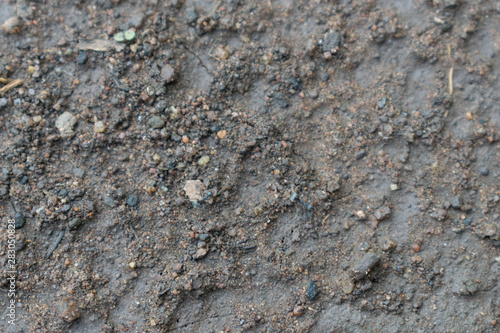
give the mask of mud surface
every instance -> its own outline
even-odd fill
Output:
[[[499,332],[500,206],[499,202],[500,150],[500,4],[496,1],[434,0],[384,1],[155,1],[24,1],[0,1],[0,89],[21,78],[22,84],[0,93],[1,318],[4,332]],[[8,325],[8,219],[16,218],[16,326]],[[131,39],[123,43],[114,42],[124,36]]]

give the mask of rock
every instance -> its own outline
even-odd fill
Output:
[[[19,229],[23,227],[25,223],[25,219],[22,213],[16,213],[14,217],[15,221],[15,229]]]
[[[7,188],[2,186],[0,188],[0,197],[1,197],[5,196],[8,192]]]
[[[77,119],[72,113],[68,112],[64,112],[63,114],[58,117],[55,124],[61,135],[61,137],[66,138],[71,138],[74,134],[73,128],[77,121]]]
[[[106,195],[105,194],[103,201],[105,205],[112,208],[116,207],[116,204],[114,200],[110,196]]]
[[[480,283],[475,280],[472,279],[465,282],[463,287],[459,289],[459,294],[466,295],[473,295],[477,293],[479,291],[480,287]]]
[[[107,128],[105,124],[101,121],[97,121],[94,125],[94,132],[97,133],[101,133],[105,132]]]
[[[340,177],[339,175],[335,175],[328,181],[326,190],[330,193],[332,193],[338,191],[340,188]]]
[[[129,27],[140,28],[143,24],[145,20],[146,15],[142,12],[140,12],[135,14],[129,18],[127,23]]]
[[[196,22],[197,18],[198,18],[197,15],[196,11],[194,7],[190,7],[186,9],[186,20],[188,24],[192,24],[192,23]]]
[[[203,198],[202,194],[203,184],[200,180],[187,180],[185,187],[184,185],[184,190],[190,201],[198,201],[202,199]]]
[[[79,218],[73,218],[68,224],[69,228],[72,230],[76,229],[81,225],[83,221]]]
[[[84,177],[85,171],[83,169],[79,168],[73,168],[73,170],[72,171],[74,176],[78,178],[82,178]]]
[[[395,248],[397,244],[396,243],[394,240],[389,237],[386,237],[383,241],[381,247],[383,251],[389,251]]]
[[[311,302],[313,302],[316,298],[319,292],[318,286],[317,285],[314,281],[310,281],[306,289],[306,299]]]
[[[77,61],[78,64],[81,65],[85,64],[88,58],[86,52],[85,52],[82,50],[80,50],[78,54]]]
[[[481,168],[480,171],[481,175],[484,176],[488,176],[489,174],[489,169],[485,168]]]
[[[295,306],[293,310],[293,315],[297,317],[302,316],[304,312],[304,308],[301,306]]]
[[[21,32],[22,24],[22,20],[19,16],[15,16],[6,20],[0,27],[0,31],[1,31],[6,34],[17,34]]]
[[[383,109],[386,105],[386,98],[385,96],[381,98],[377,103],[378,110],[379,109]]]
[[[197,260],[202,258],[206,256],[208,252],[208,250],[204,248],[200,248],[200,250],[199,248],[194,256],[194,259]]]
[[[164,66],[161,71],[161,79],[164,84],[166,84],[174,81],[175,77],[175,72],[173,68],[169,65],[168,64]]]
[[[387,206],[383,206],[376,210],[374,214],[376,219],[380,221],[381,220],[383,220],[389,218],[391,214],[391,211],[389,207]]]
[[[327,33],[324,35],[323,48],[323,52],[330,52],[331,54],[335,54],[338,50],[338,48],[340,44],[340,36],[338,32],[334,30],[334,31]]]
[[[472,220],[473,221],[471,217],[466,217],[462,222],[463,224],[468,225],[472,224]]]
[[[134,195],[129,196],[129,198],[127,200],[127,205],[131,207],[136,207],[138,203],[139,199],[138,196],[133,194]]]
[[[366,156],[366,152],[363,148],[363,150],[360,150],[356,155],[356,159],[359,160]]]
[[[346,275],[344,272],[339,281],[342,291],[347,295],[351,294],[354,290],[354,284],[352,280],[347,274]]]
[[[210,159],[211,158],[207,155],[203,156],[198,160],[198,165],[202,166],[208,163],[209,163]]]
[[[148,124],[154,129],[160,129],[164,127],[165,123],[165,122],[161,117],[157,116],[153,116],[148,120]]]
[[[381,258],[377,254],[373,252],[369,252],[358,261],[355,265],[350,274],[354,281],[359,281],[366,277],[375,266],[379,263]]]
[[[8,100],[5,98],[0,98],[0,109],[1,109],[7,105],[8,104]]]
[[[64,320],[68,322],[72,322],[79,318],[80,316],[79,308],[77,303],[76,303],[72,297],[66,297],[61,301],[55,304],[58,311],[60,317]]]

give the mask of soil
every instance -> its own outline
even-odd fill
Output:
[[[4,332],[499,332],[500,308],[500,142],[500,3],[494,0],[324,1],[150,0],[146,1],[94,0],[49,1],[1,0],[0,13],[0,88],[21,78],[22,84],[0,92],[1,313]],[[9,297],[8,220],[16,219],[16,298]],[[15,325],[8,324],[10,300],[15,299]]]

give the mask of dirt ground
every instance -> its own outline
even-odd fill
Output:
[[[0,267],[1,332],[500,332],[500,78],[500,2],[493,0],[386,0],[340,1],[271,0],[267,1],[209,0],[128,1],[122,0],[0,0]],[[8,296],[11,280],[8,245],[8,221],[15,219],[15,297]],[[15,325],[9,324],[9,302],[15,302]]]

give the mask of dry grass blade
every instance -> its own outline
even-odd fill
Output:
[[[11,89],[16,87],[24,83],[24,80],[22,79],[17,79],[9,83],[0,89],[0,95],[4,94],[6,92]]]

